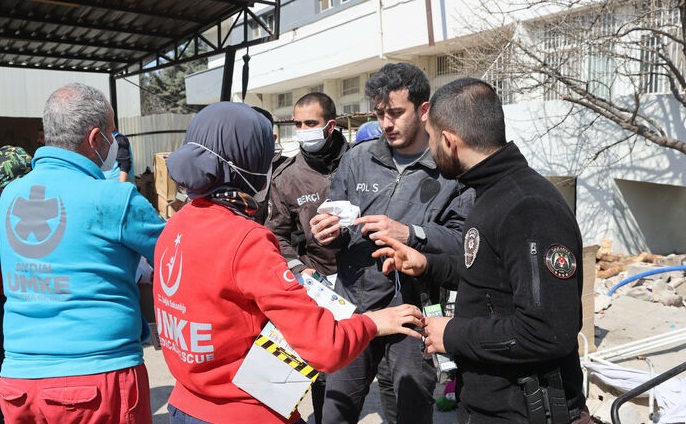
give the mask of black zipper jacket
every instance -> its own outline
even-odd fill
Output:
[[[582,324],[581,297],[582,285],[582,239],[574,215],[556,188],[537,172],[531,169],[515,144],[510,144],[458,177],[462,182],[476,190],[475,204],[465,223],[465,240],[457,255],[428,255],[429,265],[423,279],[440,282],[458,281],[455,315],[445,329],[443,339],[446,350],[455,356],[463,381],[458,412],[458,421],[476,424],[489,423],[528,423],[527,408],[517,379],[534,374],[540,374],[560,368],[569,410],[581,409],[584,403],[577,337]]]

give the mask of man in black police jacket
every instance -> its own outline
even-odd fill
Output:
[[[431,99],[427,125],[433,157],[446,178],[456,178],[476,191],[475,203],[465,222],[463,246],[460,251],[447,254],[422,254],[393,240],[383,239],[390,247],[376,251],[374,257],[388,257],[384,264],[384,273],[396,269],[428,281],[456,285],[458,292],[454,318],[426,318],[425,334],[426,353],[447,352],[454,355],[462,381],[458,406],[458,423],[480,424],[487,423],[581,424],[591,422],[583,394],[577,335],[581,327],[582,239],[573,213],[553,185],[531,168],[515,144],[506,142],[504,116],[501,103],[494,89],[483,81],[463,77],[438,89]]]

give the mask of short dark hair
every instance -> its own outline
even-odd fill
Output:
[[[327,121],[336,119],[336,108],[333,100],[329,96],[324,93],[318,92],[313,92],[307,94],[303,96],[295,103],[294,107],[301,107],[313,103],[318,103],[321,107],[323,112],[323,116]]]
[[[474,78],[460,78],[442,86],[434,93],[430,100],[429,119],[432,126],[441,131],[450,130],[462,138],[467,145],[481,152],[485,152],[502,147],[506,144],[504,113],[500,99],[492,86],[481,80]]]
[[[376,103],[387,102],[391,92],[407,88],[408,90],[408,99],[418,108],[423,103],[429,100],[430,94],[430,84],[427,76],[421,69],[414,65],[409,63],[390,63],[385,65],[368,80],[365,85],[365,95],[371,100]]]
[[[274,125],[274,121],[273,116],[270,112],[264,109],[257,106],[251,106],[253,107],[251,108],[260,113],[267,118],[272,126]]]

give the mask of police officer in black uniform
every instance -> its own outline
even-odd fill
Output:
[[[475,203],[465,222],[462,251],[426,256],[393,240],[383,239],[390,247],[376,251],[374,257],[386,256],[384,273],[396,269],[425,280],[458,286],[454,318],[426,318],[425,334],[426,353],[447,352],[455,357],[461,379],[458,408],[458,423],[481,424],[509,423],[544,424],[591,423],[583,393],[577,336],[582,324],[581,300],[582,280],[582,239],[573,213],[555,187],[530,167],[514,142],[506,142],[504,116],[500,100],[491,85],[477,79],[461,78],[438,89],[431,99],[427,125],[432,153],[444,177],[457,179],[476,190]]]

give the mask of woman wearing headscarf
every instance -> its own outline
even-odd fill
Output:
[[[397,333],[418,336],[411,327],[423,326],[419,309],[410,305],[353,316],[337,322],[330,311],[320,308],[297,282],[280,253],[277,240],[266,228],[251,219],[268,186],[274,143],[272,128],[266,118],[245,104],[221,102],[207,107],[197,114],[188,127],[184,144],[168,157],[167,167],[172,178],[185,189],[192,201],[170,218],[156,245],[154,293],[158,326],[165,359],[176,383],[169,400],[170,423],[293,423],[301,420],[297,411],[289,418],[284,418],[233,384],[232,380],[255,339],[268,321],[272,322],[295,351],[314,368],[328,373],[344,366],[360,353],[375,336]]]

